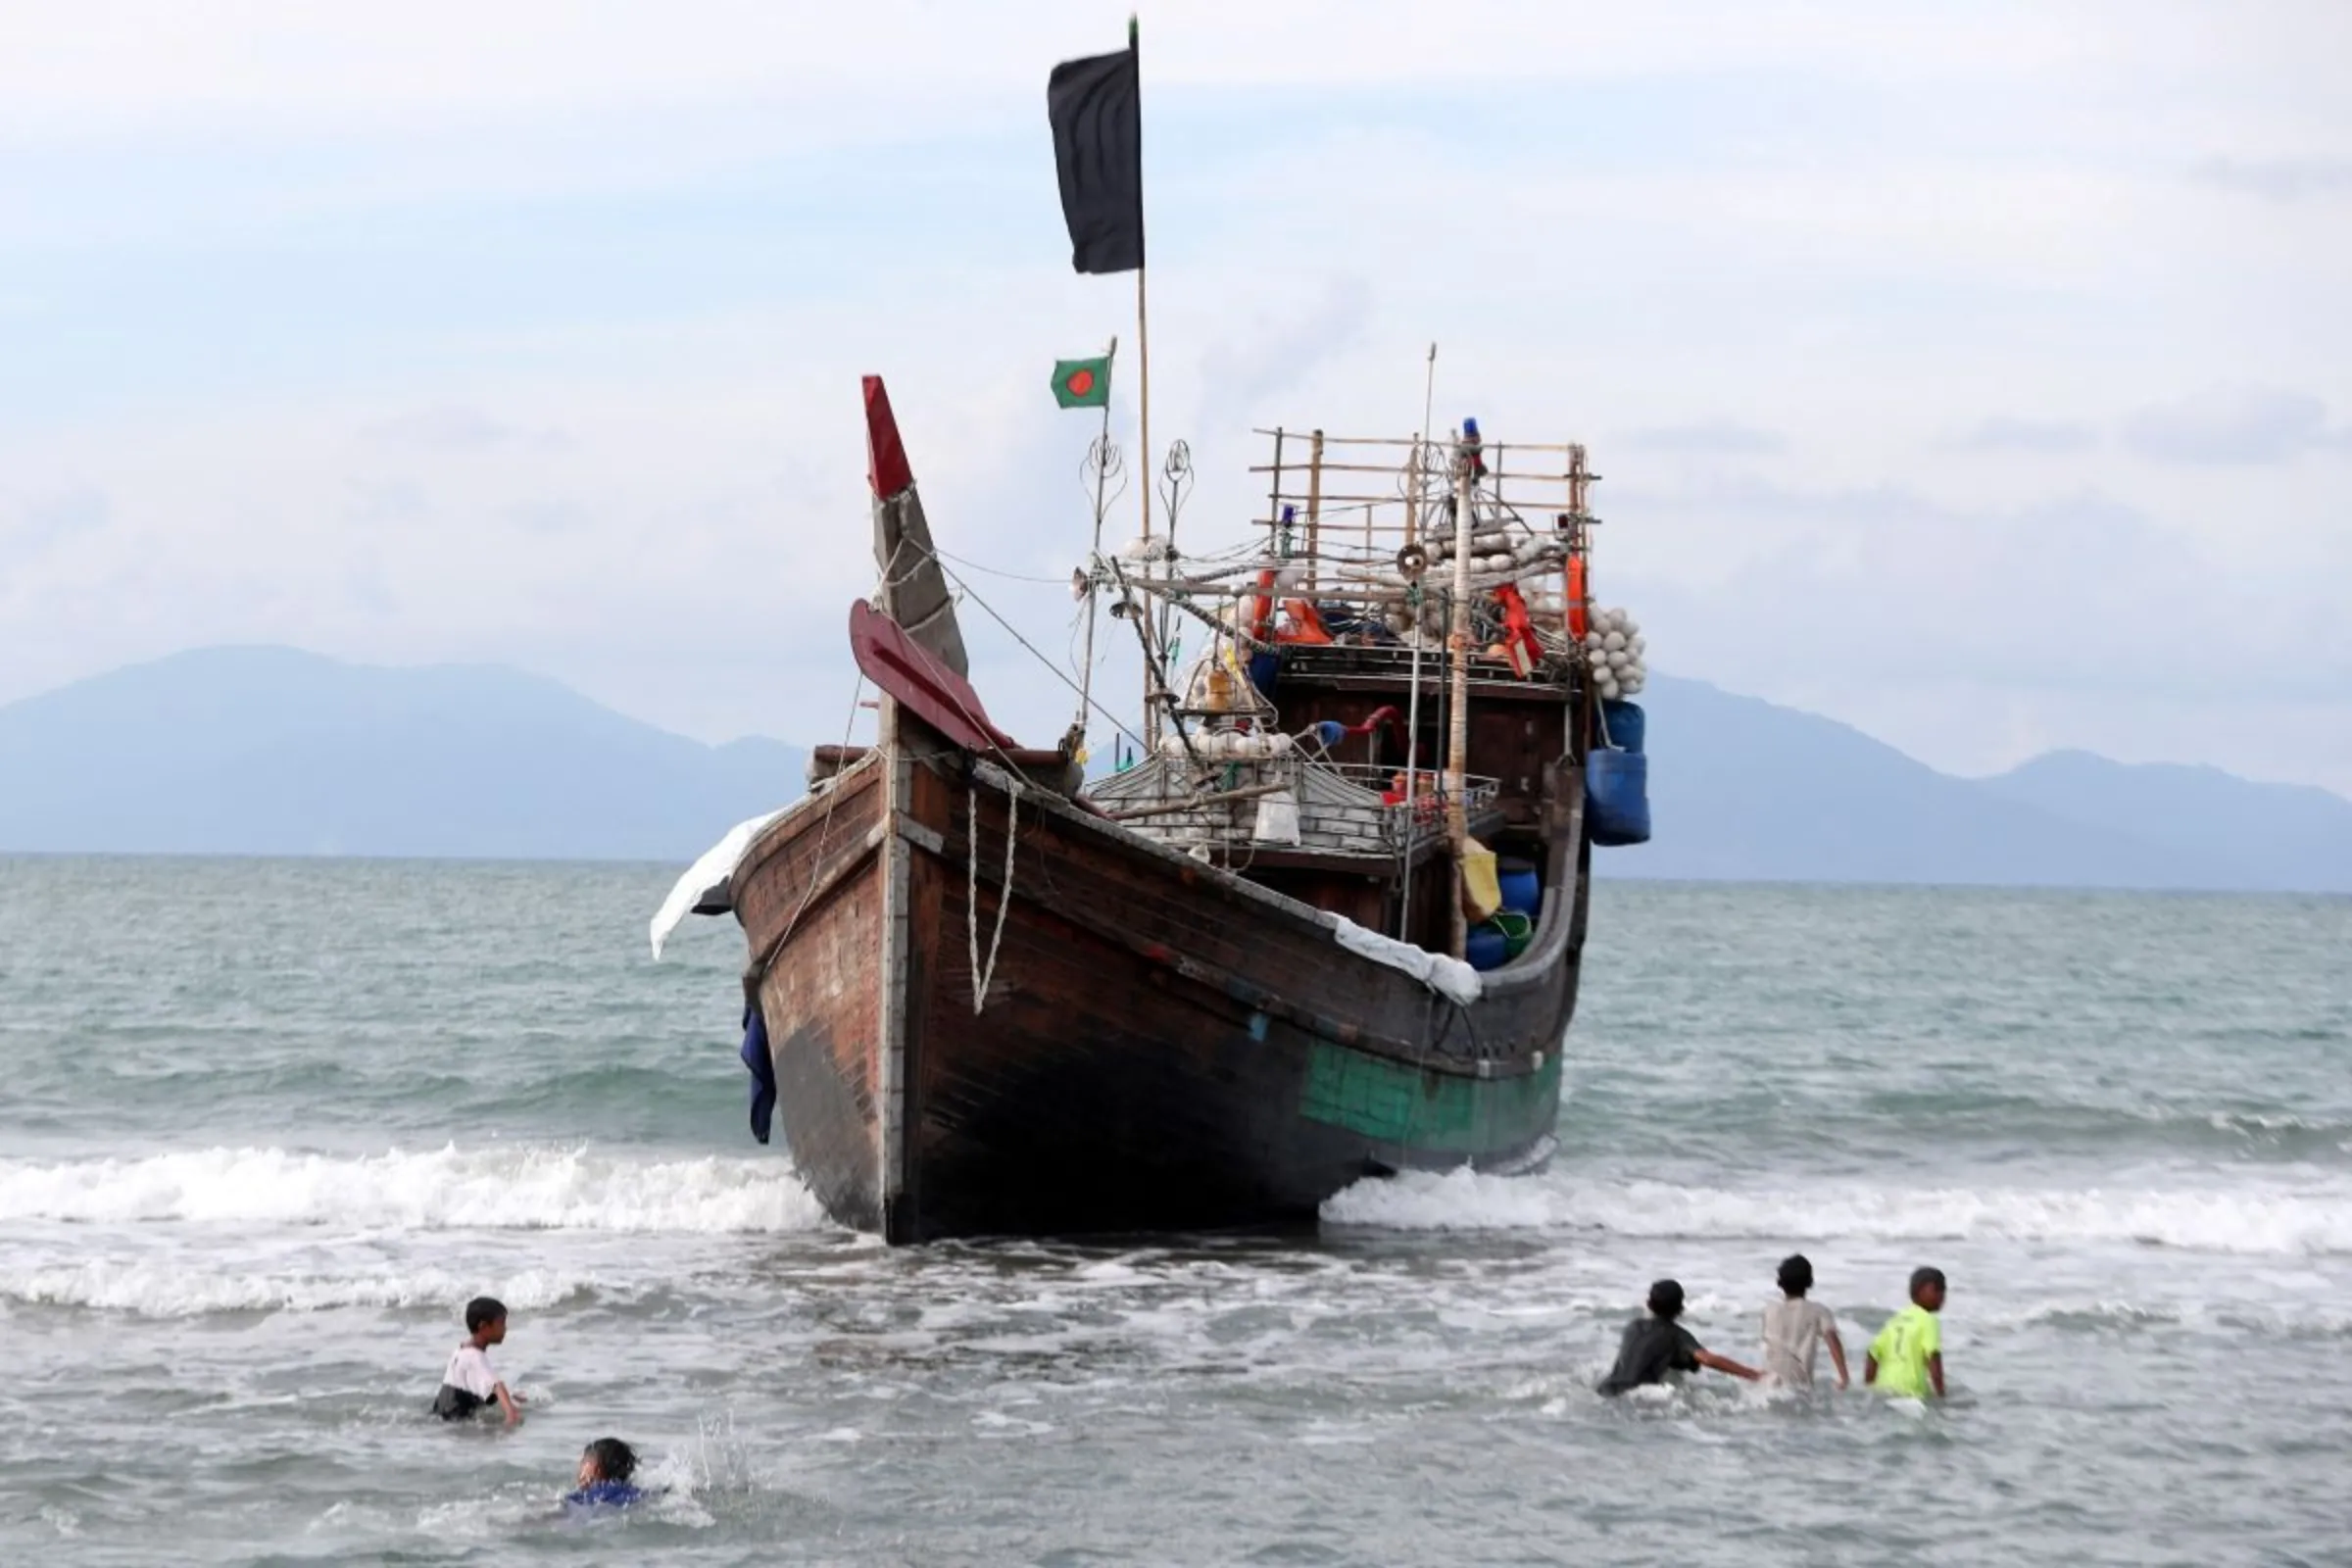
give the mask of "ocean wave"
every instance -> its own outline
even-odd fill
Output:
[[[234,1312],[310,1312],[354,1307],[446,1307],[482,1290],[479,1274],[462,1276],[436,1269],[346,1274],[205,1273],[180,1263],[99,1260],[85,1263],[0,1267],[0,1300],[24,1305],[85,1308],[154,1318],[176,1318]],[[540,1270],[527,1270],[500,1278],[495,1294],[513,1309],[545,1310],[596,1290],[596,1281]]]
[[[0,1160],[0,1220],[250,1222],[434,1231],[464,1229],[709,1233],[808,1231],[826,1227],[821,1210],[787,1163],[775,1157],[670,1159],[621,1156],[581,1149],[522,1148],[462,1151],[452,1145],[437,1151],[352,1156],[300,1152],[274,1148],[218,1148],[142,1157],[55,1161]]]
[[[1836,1239],[2106,1241],[2245,1254],[2352,1253],[2352,1187],[2106,1191],[2098,1189],[1822,1187],[1808,1190],[1690,1188],[1650,1182],[1593,1184],[1553,1176],[1510,1178],[1482,1175],[1464,1169],[1443,1174],[1414,1173],[1357,1182],[1323,1204],[1322,1217],[1333,1224],[1405,1230],[1585,1229],[1641,1237],[1822,1241]]]

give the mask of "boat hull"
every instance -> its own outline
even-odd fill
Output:
[[[1527,1168],[1548,1152],[1560,1093],[1560,1050],[1573,1010],[1587,902],[1581,773],[1564,762],[1544,793],[1554,849],[1545,912],[1527,956],[1488,977],[1480,1000],[1458,1006],[1404,973],[1340,946],[1332,917],[1110,824],[1065,799],[921,735],[863,760],[761,835],[737,879],[736,906],[754,956],[746,978],[767,1024],[785,1137],[799,1170],[836,1220],[900,1243],[967,1236],[1241,1227],[1310,1220],[1323,1200],[1362,1176],[1418,1168]]]

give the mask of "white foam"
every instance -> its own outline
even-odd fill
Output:
[[[1658,1183],[1577,1183],[1558,1174],[1525,1178],[1489,1177],[1463,1169],[1444,1174],[1413,1173],[1356,1183],[1325,1203],[1322,1217],[1334,1223],[1396,1229],[1590,1229],[1640,1237],[1817,1241],[1834,1239],[2112,1241],[2248,1254],[2352,1252],[2352,1188],[2345,1184],[2141,1190],[1822,1186],[1805,1190],[1687,1188]]]
[[[236,1311],[319,1311],[350,1307],[441,1306],[481,1291],[479,1274],[457,1275],[433,1268],[348,1274],[207,1273],[179,1263],[100,1259],[87,1262],[0,1268],[0,1299],[33,1305],[81,1307],[168,1319]],[[513,1308],[545,1309],[594,1287],[595,1281],[535,1269],[500,1277],[495,1294]]]
[[[825,1226],[821,1210],[787,1163],[774,1157],[673,1159],[618,1156],[586,1149],[460,1150],[453,1146],[438,1151],[347,1157],[271,1149],[216,1149],[127,1158],[58,1161],[0,1160],[0,1220],[256,1222],[415,1230],[499,1229],[710,1233],[806,1231]]]

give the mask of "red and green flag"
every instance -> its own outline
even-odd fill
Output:
[[[1056,361],[1051,384],[1058,406],[1063,409],[1105,407],[1108,401],[1111,361],[1107,357]]]

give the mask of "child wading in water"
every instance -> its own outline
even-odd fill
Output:
[[[1813,1387],[1816,1351],[1826,1341],[1841,1391],[1850,1385],[1844,1350],[1831,1310],[1806,1298],[1814,1281],[1812,1266],[1805,1256],[1795,1253],[1780,1263],[1777,1278],[1785,1298],[1766,1307],[1763,1318],[1764,1367],[1767,1376],[1785,1387],[1809,1390]]]
[[[1890,1318],[1871,1344],[1866,1359],[1865,1382],[1890,1394],[1926,1399],[1931,1390],[1939,1398],[1946,1393],[1940,1347],[1939,1313],[1947,1292],[1944,1274],[1935,1267],[1920,1267],[1910,1278],[1911,1303]]]
[[[1667,1279],[1654,1282],[1646,1298],[1650,1315],[1627,1325],[1615,1366],[1597,1387],[1603,1396],[1616,1396],[1642,1385],[1666,1383],[1672,1373],[1693,1371],[1706,1366],[1748,1381],[1757,1381],[1762,1374],[1738,1362],[1706,1350],[1677,1320],[1684,1309],[1685,1295],[1678,1281]]]
[[[507,1424],[514,1425],[521,1419],[518,1399],[491,1368],[487,1353],[488,1348],[504,1343],[508,1311],[497,1299],[485,1297],[468,1301],[464,1318],[470,1337],[453,1352],[432,1405],[432,1413],[446,1421],[469,1418],[493,1402],[504,1410]]]

